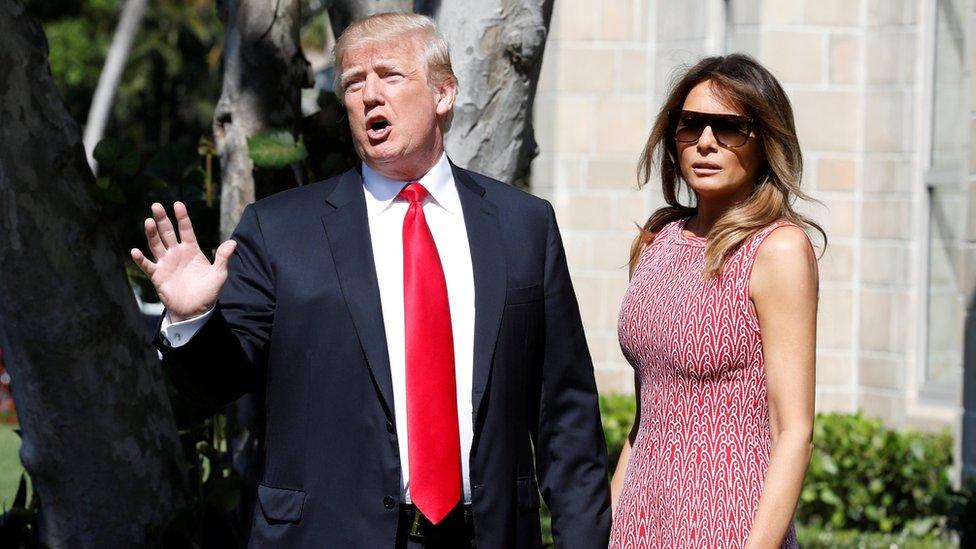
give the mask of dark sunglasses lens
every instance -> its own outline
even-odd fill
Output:
[[[749,129],[746,124],[735,121],[724,120],[715,122],[712,126],[716,139],[725,146],[730,146],[734,147],[743,145],[748,140],[749,134]]]
[[[679,118],[675,134],[676,141],[684,143],[691,143],[697,141],[701,136],[706,126],[710,126],[715,137],[722,145],[736,147],[744,144],[748,140],[750,129],[747,122],[733,119],[690,115],[684,114]]]
[[[695,117],[682,117],[678,122],[677,128],[675,134],[675,139],[680,142],[688,143],[697,141],[701,135],[705,126],[704,122],[701,118]]]

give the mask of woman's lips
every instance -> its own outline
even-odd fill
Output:
[[[695,175],[699,177],[705,177],[719,173],[723,169],[716,164],[703,162],[701,163],[696,163],[692,164],[692,170]]]

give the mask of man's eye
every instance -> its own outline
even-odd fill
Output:
[[[355,81],[348,82],[345,87],[346,91],[355,91],[361,88],[364,83],[360,80],[353,80]]]

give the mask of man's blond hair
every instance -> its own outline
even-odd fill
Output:
[[[435,24],[429,17],[410,13],[387,12],[372,15],[354,22],[347,27],[337,40],[333,51],[334,91],[341,101],[345,91],[341,81],[343,69],[342,63],[345,53],[349,50],[369,44],[386,44],[401,41],[405,38],[417,38],[422,52],[422,58],[426,61],[429,85],[439,87],[450,84],[457,86],[457,79],[453,71],[447,42],[437,31]]]

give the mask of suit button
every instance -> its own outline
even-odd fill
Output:
[[[385,496],[383,501],[385,509],[392,509],[395,507],[396,503],[395,499],[391,496]]]
[[[393,423],[387,419],[386,424],[386,428],[389,433],[393,434],[395,431]]]

